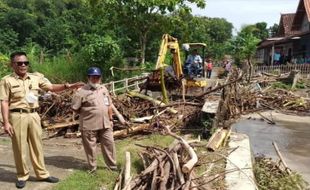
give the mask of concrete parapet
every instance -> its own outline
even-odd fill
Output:
[[[253,171],[253,159],[251,150],[250,145],[249,137],[247,135],[239,133],[232,133],[230,137],[229,148],[236,149],[229,155],[228,155],[226,167],[226,173],[225,179],[227,186],[227,190],[253,190],[257,189],[257,188]]]

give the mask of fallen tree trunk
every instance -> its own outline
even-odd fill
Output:
[[[59,123],[52,125],[50,125],[46,127],[48,130],[53,129],[68,127],[74,126],[79,124],[79,121],[71,121],[73,122]]]
[[[134,127],[129,128],[121,130],[115,131],[114,130],[113,134],[115,138],[120,137],[125,137],[131,134],[134,134],[138,132],[142,131],[146,129],[148,129],[149,125],[150,124],[139,124],[141,125],[137,125]]]

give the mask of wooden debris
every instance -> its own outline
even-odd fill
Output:
[[[288,174],[291,174],[291,171],[283,158],[283,157],[280,151],[279,150],[279,149],[275,141],[272,142],[272,143],[279,158],[284,167],[284,169],[287,173],[288,171]]]
[[[128,91],[130,92],[126,92],[131,96],[134,97],[138,97],[149,101],[161,107],[165,106],[167,105],[162,102],[158,100],[154,99],[151,97],[138,93],[132,91]],[[178,111],[172,108],[168,108],[168,111],[174,114],[178,113],[176,112]]]
[[[222,145],[225,139],[229,137],[227,137],[228,133],[228,130],[220,128],[221,129],[216,129],[218,130],[214,133],[213,134],[209,140],[207,145],[207,149],[211,151],[213,151],[217,150],[220,146],[221,145]]]

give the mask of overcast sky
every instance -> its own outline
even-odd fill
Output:
[[[253,24],[264,21],[268,24],[268,27],[273,25],[275,23],[279,23],[281,13],[295,13],[299,2],[299,0],[207,0],[205,9],[199,9],[195,6],[192,7],[193,13],[195,15],[224,18],[233,24],[235,28],[239,31],[243,24]]]

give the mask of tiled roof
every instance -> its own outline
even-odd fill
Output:
[[[295,14],[294,20],[292,24],[292,29],[295,30],[299,30],[299,29],[301,26],[304,15],[308,18],[308,21],[310,21],[310,0],[300,0]]]
[[[279,28],[279,35],[282,36],[286,36],[291,35],[296,33],[296,31],[292,31],[291,28],[294,20],[295,14],[296,13],[289,13],[287,14],[281,14],[281,16]]]

